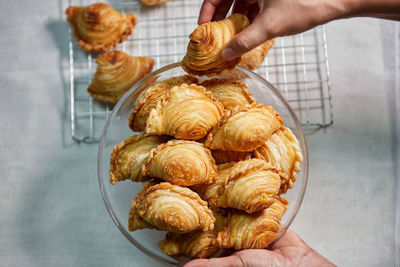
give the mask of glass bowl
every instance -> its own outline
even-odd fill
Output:
[[[128,232],[128,217],[132,199],[136,196],[138,191],[142,188],[142,184],[133,182],[128,180],[119,182],[114,185],[110,185],[109,178],[110,155],[114,146],[118,144],[126,138],[135,134],[128,126],[128,118],[138,95],[153,82],[167,79],[171,77],[185,74],[179,63],[175,63],[156,70],[135,84],[119,101],[115,106],[106,122],[100,141],[98,155],[98,176],[101,193],[107,209],[113,220],[124,236],[141,251],[154,259],[171,266],[181,265],[190,259],[182,256],[171,257],[165,254],[158,248],[158,242],[164,239],[166,232],[146,229]],[[233,77],[246,83],[249,89],[257,101],[274,107],[281,115],[285,122],[285,126],[289,127],[297,137],[301,146],[304,159],[296,181],[293,187],[283,196],[289,200],[290,204],[281,221],[282,226],[277,236],[276,240],[280,238],[293,221],[301,205],[306,187],[308,175],[308,153],[303,131],[295,113],[276,88],[260,76],[244,68],[239,67],[223,77]]]

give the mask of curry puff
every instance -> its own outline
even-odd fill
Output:
[[[217,233],[223,230],[224,226],[224,217],[221,213],[217,212],[213,212],[213,214],[216,219],[215,223],[214,230],[207,231],[203,231],[199,230],[192,232],[184,234],[179,234],[168,232],[166,235],[165,239],[159,242],[159,246],[161,250],[165,253],[169,255],[174,255],[179,254],[187,256],[193,258],[206,258],[212,256],[220,250],[216,242]]]
[[[159,178],[176,185],[185,186],[190,186],[198,184],[213,182],[217,176],[217,170],[215,162],[212,157],[211,152],[200,143],[192,141],[178,140],[172,140],[167,143],[161,145],[151,151],[148,159],[144,166],[144,175],[147,176]]]
[[[185,71],[191,74],[202,76],[206,75],[210,77],[216,75],[222,75],[235,68],[235,67],[240,61],[240,57],[236,59],[227,62],[223,60],[221,53],[226,44],[233,39],[234,36],[250,24],[247,17],[241,14],[234,14],[227,18],[219,21],[206,23],[199,26],[189,35],[190,41],[187,48],[187,52],[182,61],[182,66]]]
[[[273,167],[262,160],[256,159],[251,159],[243,161],[227,163],[218,166],[218,177],[214,184],[206,184],[192,187],[194,190],[199,193],[201,197],[209,203],[210,207],[214,208],[218,207],[223,208],[233,208],[251,213],[257,212],[270,206],[273,202],[279,191],[280,185],[280,177],[278,173]]]
[[[133,57],[121,51],[114,51],[106,53],[100,55],[96,62],[98,66],[91,83],[88,88],[88,92],[94,97],[99,100],[109,102],[116,103],[128,89],[139,80],[146,75],[151,72],[154,65],[154,59],[147,57]]]
[[[163,96],[157,104],[156,108],[152,109],[148,117],[145,132],[151,135],[160,135],[164,134],[173,136],[178,139],[193,140],[197,140],[205,137],[208,133],[218,122],[222,116],[224,110],[222,104],[213,98],[211,93],[206,91],[204,87],[193,84],[190,85],[182,84],[171,89]]]
[[[105,52],[113,48],[114,46],[128,38],[137,23],[137,16],[134,14],[122,14],[105,3],[97,3],[87,6],[71,6],[66,9],[66,17],[72,28],[74,36],[78,39],[78,44],[87,51]]]
[[[241,60],[239,64],[239,66],[252,70],[253,70],[260,66],[267,54],[272,47],[274,43],[274,39],[271,39],[260,45],[248,52],[243,55],[242,54]]]
[[[298,172],[300,171],[301,165],[303,158],[299,142],[291,130],[286,127],[282,127],[271,136],[263,145],[252,152],[253,157],[265,160],[266,161],[277,167],[282,179],[280,193],[286,193],[287,189],[293,187],[293,183],[296,181]]]
[[[280,227],[280,221],[288,206],[288,202],[286,199],[277,197],[271,206],[257,213],[249,214],[243,212],[231,210],[226,218],[224,230],[218,233],[217,240],[218,245],[223,248],[234,248],[235,250],[248,249],[261,249],[265,248],[272,243],[275,239]]]
[[[110,183],[114,184],[117,182],[129,179],[136,182],[147,180],[147,177],[143,177],[142,166],[147,160],[151,150],[161,144],[169,140],[166,136],[146,136],[142,134],[141,135],[131,136],[113,148],[110,160]]]
[[[153,84],[143,91],[142,91],[135,102],[134,108],[131,113],[129,119],[129,127],[134,131],[143,131],[146,126],[148,117],[151,110],[157,107],[157,104],[169,90],[175,86],[179,86],[185,83],[189,85],[193,83],[197,83],[198,79],[194,77],[187,75],[177,77],[173,77],[169,79]]]
[[[207,206],[207,202],[203,201],[195,192],[185,187],[181,187],[177,185],[173,185],[167,182],[163,182],[158,184],[150,184],[144,187],[132,201],[132,205],[129,218],[129,231],[145,228],[154,228],[161,230],[169,231],[175,233],[185,233],[197,230],[209,231],[214,229],[215,218],[210,210]]]
[[[253,104],[250,106],[237,107],[232,110],[229,115],[223,117],[217,126],[209,134],[205,143],[205,146],[213,150],[250,151],[252,151],[265,143],[271,135],[283,125],[283,121],[280,117],[280,114],[274,110],[272,106],[266,106],[262,104]]]
[[[225,109],[230,110],[237,106],[247,105],[251,104],[256,103],[254,98],[248,89],[245,83],[232,78],[228,79],[221,79],[216,78],[209,80],[207,80],[201,83],[201,86],[204,86],[208,91],[212,92],[214,98],[221,102],[224,106]]]

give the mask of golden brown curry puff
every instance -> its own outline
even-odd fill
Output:
[[[129,218],[129,230],[132,231],[143,228],[155,228],[159,230],[163,230],[178,233],[186,233],[200,229],[204,231],[214,230],[215,217],[207,206],[207,202],[201,200],[198,194],[185,187],[181,187],[177,185],[173,185],[167,182],[161,183],[147,186],[140,191],[137,196],[132,201],[132,206]]]
[[[282,179],[280,193],[286,193],[287,189],[293,187],[293,183],[296,181],[297,175],[300,169],[303,158],[299,142],[296,137],[290,129],[286,127],[282,127],[277,131],[261,146],[252,153],[253,157],[265,160],[266,161],[277,167]]]
[[[266,208],[272,204],[279,191],[281,179],[277,171],[270,165],[263,160],[255,159],[250,159],[245,161],[225,163],[227,164],[218,165],[218,176],[215,182],[211,184],[205,184],[192,187],[205,200],[209,203],[210,207],[233,208],[245,211],[248,213],[253,213]]]
[[[154,65],[154,59],[147,57],[133,57],[121,51],[114,51],[102,54],[101,54],[97,60],[98,66],[91,83],[88,88],[88,92],[94,97],[99,100],[109,102],[116,103],[128,89],[139,80],[146,75],[151,72]]]
[[[134,14],[122,14],[105,3],[96,3],[88,6],[71,6],[66,9],[66,14],[67,20],[70,24],[73,30],[74,35],[78,40],[78,44],[84,48],[84,50],[89,51],[104,52],[109,50],[119,43],[125,40],[131,33],[137,22],[137,16]]]
[[[144,175],[147,176],[159,178],[176,185],[185,186],[190,186],[198,184],[213,182],[217,176],[217,171],[214,159],[212,157],[211,152],[200,143],[192,141],[178,140],[172,140],[167,143],[159,145],[159,146],[151,151],[148,159],[144,166]]]
[[[185,84],[181,84],[180,86],[176,86],[167,92],[158,103],[156,108],[152,109],[148,117],[145,132],[152,135],[160,135],[164,134],[173,136],[178,139],[193,140],[197,140],[205,137],[208,133],[219,121],[223,114],[223,105],[212,97],[211,93],[206,91],[204,87],[193,84],[189,85]]]
[[[146,136],[142,134],[141,135],[131,136],[114,147],[110,159],[110,183],[113,184],[120,181],[128,179],[137,182],[147,180],[148,178],[142,176],[142,166],[147,160],[150,153],[150,150],[165,142],[167,142],[169,138],[165,136]]]
[[[213,212],[213,214],[216,219],[215,223],[214,230],[206,231],[202,231],[200,230],[184,234],[179,234],[168,232],[166,235],[165,239],[159,242],[159,246],[161,250],[165,253],[169,255],[174,255],[179,254],[187,256],[193,258],[206,258],[211,256],[218,252],[220,248],[218,246],[216,241],[216,237],[218,232],[223,230],[224,226],[224,217],[221,213]]]
[[[223,104],[225,109],[230,110],[237,106],[252,104],[256,102],[254,98],[244,83],[235,79],[229,78],[231,79],[221,79],[216,78],[204,81],[200,85],[205,87],[207,90],[212,92],[214,98],[215,98]]]
[[[150,111],[155,108],[156,108],[157,104],[161,99],[169,90],[175,86],[179,86],[185,83],[189,85],[193,83],[197,83],[198,79],[194,77],[187,75],[177,77],[173,77],[169,79],[153,84],[139,95],[135,103],[135,106],[130,115],[129,120],[129,127],[134,131],[142,131],[145,129]]]
[[[205,143],[205,146],[213,150],[251,151],[259,147],[266,142],[271,135],[283,125],[283,121],[280,117],[279,113],[274,110],[271,106],[266,106],[262,104],[253,104],[250,106],[240,106],[233,109],[228,116],[224,116],[216,127],[209,134]]]
[[[252,70],[253,70],[260,66],[269,51],[272,47],[274,43],[274,39],[270,39],[272,40],[267,41],[248,52],[243,55],[242,54],[241,60],[239,64],[239,66]]]
[[[248,249],[260,249],[265,248],[274,241],[277,233],[280,227],[280,221],[288,206],[288,202],[286,199],[277,197],[272,205],[266,209],[256,213],[250,214],[243,212],[231,210],[225,220],[225,229],[219,232],[217,238],[217,242],[220,247],[227,248],[234,248],[235,250]]]
[[[199,26],[189,35],[190,41],[187,48],[187,52],[182,61],[182,66],[185,71],[191,74],[202,76],[206,75],[210,77],[216,75],[222,75],[228,71],[233,69],[240,62],[240,58],[235,59],[227,62],[222,59],[221,53],[226,44],[238,33],[250,24],[247,17],[241,14],[234,14],[227,18],[219,21],[206,23]]]

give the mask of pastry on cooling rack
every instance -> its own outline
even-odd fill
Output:
[[[214,230],[206,231],[202,231],[200,230],[184,234],[179,234],[168,232],[166,235],[165,239],[159,242],[159,246],[161,250],[165,253],[169,255],[174,255],[179,254],[187,256],[193,258],[206,258],[211,256],[218,252],[220,248],[218,246],[216,242],[216,237],[218,232],[223,230],[224,224],[224,216],[217,211],[212,213],[216,219],[215,223]]]
[[[136,182],[147,180],[147,177],[143,177],[142,170],[142,166],[147,160],[151,150],[161,144],[168,141],[169,138],[165,136],[147,136],[143,134],[139,135],[131,136],[114,147],[110,159],[110,183],[114,184],[115,183],[124,180],[129,179]]]
[[[266,161],[277,167],[278,170],[282,179],[280,193],[286,193],[287,189],[293,187],[293,183],[296,181],[297,175],[300,169],[303,158],[299,142],[291,130],[286,127],[282,127],[277,131],[261,146],[252,152],[253,157],[265,160]]]
[[[193,140],[198,140],[206,136],[213,126],[215,126],[223,115],[223,105],[212,97],[211,93],[206,91],[204,87],[193,84],[189,85],[183,84],[173,88],[166,93],[159,101],[156,108],[152,109],[148,117],[145,133],[153,135],[160,135],[164,134],[173,136],[178,139]]]
[[[232,210],[229,211],[225,221],[225,225],[224,230],[219,232],[217,238],[217,242],[220,247],[227,248],[234,248],[235,250],[248,249],[260,249],[265,248],[274,241],[277,233],[280,227],[280,221],[288,206],[288,202],[286,199],[277,197],[272,205],[268,208],[256,213],[250,214],[243,212]]]
[[[281,179],[277,171],[269,164],[262,160],[256,159],[250,159],[245,161],[225,163],[227,164],[218,165],[218,176],[215,182],[211,184],[205,184],[192,187],[205,200],[209,203],[210,207],[214,208],[218,207],[223,208],[233,208],[251,213],[257,212],[270,206],[273,202],[279,191]]]
[[[102,101],[116,103],[122,96],[135,83],[149,73],[150,73],[154,65],[154,60],[149,57],[133,57],[121,51],[112,51],[100,55],[96,62],[98,66],[91,83],[88,88],[88,92],[97,99]]]
[[[129,127],[134,131],[142,131],[145,129],[150,111],[156,107],[158,102],[169,90],[175,86],[178,86],[184,83],[187,84],[198,83],[198,79],[192,76],[185,75],[183,76],[175,77],[153,84],[141,93],[136,100],[134,107],[130,115],[129,120]]]
[[[215,160],[217,164],[221,164],[229,162],[236,162],[244,160],[249,159],[250,153],[250,152],[231,151],[225,150],[212,150],[212,155]]]
[[[150,6],[161,4],[161,3],[169,1],[170,0],[139,0],[144,4]]]
[[[221,79],[215,78],[213,79],[207,80],[201,83],[200,85],[205,87],[208,91],[211,91],[214,97],[223,104],[225,109],[230,110],[237,106],[255,103],[256,102],[254,98],[248,89],[246,85],[242,82],[231,78],[229,79]]]
[[[170,184],[166,181],[158,184],[149,184],[144,187],[132,201],[132,205],[129,218],[129,231],[145,228],[155,228],[160,230],[164,230],[176,233],[186,233],[200,229],[204,231],[214,230],[215,217],[207,206],[207,202],[203,201],[197,194],[188,188]]]
[[[71,6],[66,9],[66,14],[67,20],[70,24],[73,30],[74,35],[78,40],[78,44],[84,48],[84,50],[89,51],[103,52],[112,49],[114,46],[123,41],[130,35],[137,22],[137,16],[134,14],[122,14],[105,3],[96,3],[88,6]]]
[[[271,135],[283,125],[283,121],[280,117],[279,113],[274,110],[271,106],[266,106],[262,104],[253,104],[249,106],[238,106],[231,111],[229,115],[223,117],[219,123],[209,134],[205,143],[205,146],[213,150],[248,151],[252,151],[264,144]]]
[[[243,55],[242,54],[241,60],[239,64],[239,66],[252,70],[255,69],[260,66],[269,51],[272,47],[274,43],[274,39],[271,39],[262,44],[248,52]]]
[[[192,141],[180,140],[172,140],[168,142],[160,145],[151,151],[148,159],[143,168],[143,174],[146,176],[159,178],[176,185],[185,186],[190,186],[198,184],[213,182],[217,176],[217,171],[214,159],[212,157],[211,152],[200,143]]]
[[[239,63],[240,58],[235,59],[227,62],[222,59],[221,52],[227,43],[238,33],[248,26],[249,22],[246,16],[239,14],[233,14],[233,15],[223,20],[203,24],[197,27],[190,35],[190,41],[187,48],[187,52],[182,61],[182,66],[186,72],[197,75],[202,76],[206,75],[210,77],[216,75],[222,75],[228,71],[233,69]]]

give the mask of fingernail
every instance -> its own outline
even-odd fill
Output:
[[[229,61],[235,58],[236,54],[234,53],[233,49],[232,49],[228,47],[229,48],[225,48],[222,52],[221,54],[222,58],[226,61]]]

